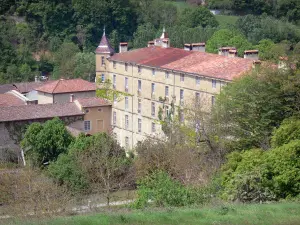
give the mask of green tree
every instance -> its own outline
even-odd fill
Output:
[[[75,67],[73,71],[73,76],[77,78],[78,77],[91,81],[92,81],[95,76],[95,54],[93,53],[84,53],[78,52],[75,56]]]
[[[69,145],[73,140],[71,134],[67,131],[63,122],[59,118],[55,118],[48,121],[43,124],[38,123],[34,123],[29,126],[26,131],[23,140],[21,141],[21,145],[25,150],[25,156],[31,160],[33,166],[37,166],[41,167],[45,163],[51,161],[55,161],[59,154],[66,152]]]
[[[146,24],[145,24],[138,26],[137,31],[134,33],[133,38],[133,47],[135,48],[139,48],[146,47],[148,42],[154,40],[155,36],[156,36],[156,32],[157,32],[152,24],[148,23]]]
[[[206,27],[208,26],[213,27],[217,27],[218,25],[218,23],[215,17],[207,8],[200,6],[201,7],[193,8],[186,8],[185,11],[184,9],[180,18],[180,22],[185,26],[191,28],[197,27],[199,26]]]

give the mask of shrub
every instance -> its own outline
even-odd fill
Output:
[[[143,208],[149,205],[152,201],[154,205],[159,207],[174,206],[178,207],[181,206],[185,206],[195,204],[201,204],[208,199],[204,192],[204,189],[194,188],[190,187],[186,187],[179,182],[172,179],[166,172],[160,171],[156,171],[140,180],[138,183],[138,197],[134,204],[134,208]]]

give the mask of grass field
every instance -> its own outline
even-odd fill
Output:
[[[274,203],[272,204],[228,205],[215,207],[193,208],[194,209],[183,208],[156,210],[151,209],[143,211],[119,211],[115,213],[106,212],[101,214],[86,215],[63,217],[39,221],[21,222],[15,222],[9,224],[42,225],[91,225],[99,224],[104,225],[108,224],[112,225],[123,224],[141,224],[145,225],[168,224],[186,224],[190,225],[197,224],[249,224],[274,225],[278,224],[283,225],[293,225],[300,224],[300,203]]]

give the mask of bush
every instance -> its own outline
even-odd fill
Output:
[[[177,207],[181,206],[185,206],[195,204],[203,204],[207,200],[207,196],[204,192],[204,189],[194,188],[190,187],[186,187],[179,182],[172,179],[166,172],[160,171],[156,171],[142,179],[138,183],[138,197],[134,204],[134,208],[143,208],[147,206],[153,202],[154,205],[160,207],[173,206]]]

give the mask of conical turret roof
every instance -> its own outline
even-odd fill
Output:
[[[105,28],[103,34],[103,35],[99,44],[95,52],[98,53],[113,55],[114,54],[114,50],[111,46],[107,37],[106,38],[105,30]]]

